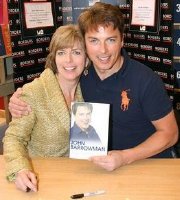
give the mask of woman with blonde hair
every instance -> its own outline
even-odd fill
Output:
[[[83,101],[83,100],[79,84],[79,80],[80,76],[83,71],[87,61],[85,50],[84,40],[77,26],[73,25],[65,25],[67,26],[62,26],[57,29],[52,38],[49,48],[49,54],[47,58],[45,69],[39,78],[35,79],[34,81],[23,86],[23,92],[21,98],[22,99],[29,103],[33,110],[30,115],[24,116],[21,118],[13,118],[6,132],[3,140],[4,146],[4,155],[7,167],[6,175],[9,181],[14,181],[17,188],[25,191],[29,189],[33,191],[37,191],[37,180],[30,161],[30,156],[49,157],[59,157],[68,155],[69,147],[70,110],[70,105],[72,101]]]

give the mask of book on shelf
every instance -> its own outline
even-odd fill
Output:
[[[4,43],[3,37],[1,29],[1,25],[0,27],[0,56],[2,56],[6,54]]]
[[[12,56],[4,55],[6,56],[0,56],[0,84],[3,84],[7,82],[12,82],[13,80],[13,63]]]
[[[1,20],[0,24],[8,24],[9,22],[8,6],[8,1],[6,0],[0,0],[0,14],[1,12],[0,17],[0,22]],[[2,19],[1,17],[2,14]]]
[[[3,22],[3,1],[1,0],[0,3],[0,24],[4,23]]]
[[[0,52],[0,56],[5,55],[12,55],[12,51],[11,40],[10,33],[9,24],[0,24],[0,47],[1,51]]]
[[[73,102],[71,105],[71,116],[70,139],[70,152],[69,157],[71,158],[82,159],[87,159],[92,156],[96,156],[107,155],[108,147],[108,141],[109,123],[109,119],[110,105],[108,104],[99,103],[83,102]]]

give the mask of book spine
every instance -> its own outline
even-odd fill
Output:
[[[9,23],[9,19],[8,8],[8,3],[7,2],[9,1],[5,0],[0,0],[1,1],[2,1],[3,10],[2,14],[3,12],[3,22],[1,23],[5,24],[8,24]]]
[[[0,28],[0,56],[1,56],[6,54],[6,50],[5,49],[3,37],[2,32],[1,25]]]
[[[8,55],[12,55],[11,39],[10,34],[9,25],[7,24],[2,24],[1,27],[4,44],[6,54],[5,52],[5,54]]]
[[[1,0],[0,3],[0,24],[4,23],[3,22],[3,1]]]
[[[4,59],[3,57],[0,57],[0,84],[6,83],[5,82],[5,72]]]

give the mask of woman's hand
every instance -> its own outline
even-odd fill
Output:
[[[32,172],[28,170],[21,170],[21,171],[17,173],[15,181],[15,184],[17,188],[25,192],[27,192],[32,191],[37,192],[37,180],[36,175]]]

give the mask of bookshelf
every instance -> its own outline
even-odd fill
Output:
[[[0,19],[0,92],[1,102],[3,97],[3,106],[5,110],[5,117],[7,125],[10,122],[11,118],[8,108],[8,104],[10,95],[14,92],[13,70],[12,52],[11,43],[10,33],[8,21],[8,13],[7,2],[6,0],[2,0],[0,3],[0,14],[1,12]]]

